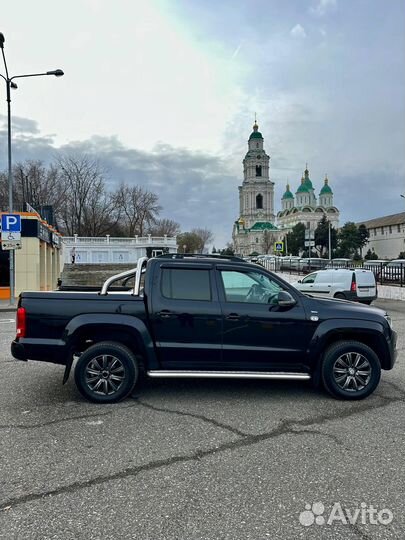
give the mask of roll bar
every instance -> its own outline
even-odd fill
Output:
[[[148,257],[143,257],[138,259],[136,267],[133,269],[128,270],[110,277],[104,283],[99,294],[104,296],[108,294],[108,290],[111,284],[122,279],[135,275],[135,283],[133,293],[134,297],[139,295],[140,285],[142,273],[147,269],[143,267],[148,260]]]

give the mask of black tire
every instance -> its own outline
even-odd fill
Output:
[[[339,299],[346,299],[346,297],[344,293],[341,293],[337,292],[339,293],[335,293],[334,298]]]
[[[331,395],[338,399],[359,400],[368,396],[375,390],[379,383],[381,374],[381,367],[378,357],[372,349],[363,343],[355,341],[340,341],[330,346],[325,352],[321,368],[322,380],[325,388]]]
[[[138,363],[135,356],[132,351],[120,343],[105,341],[93,345],[86,350],[80,357],[75,368],[75,382],[78,389],[83,396],[92,402],[101,403],[112,403],[120,401],[129,395],[132,391],[138,379],[139,373]]]

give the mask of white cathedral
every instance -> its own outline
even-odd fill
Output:
[[[285,235],[299,222],[303,222],[308,230],[315,230],[319,221],[325,215],[334,227],[338,227],[339,219],[339,211],[333,204],[333,194],[326,176],[317,202],[314,188],[309,177],[309,172],[307,166],[294,198],[288,183],[282,199],[282,209],[277,215],[277,226],[275,222],[276,218],[274,211],[274,182],[270,180],[269,171],[269,165],[270,157],[266,153],[263,146],[264,139],[255,120],[252,132],[248,141],[248,151],[243,161],[244,177],[243,183],[239,188],[239,217],[234,223],[232,236],[235,252],[242,256],[247,256],[255,252],[260,254],[273,252],[273,248],[268,244],[285,239]]]

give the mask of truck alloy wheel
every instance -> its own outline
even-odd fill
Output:
[[[340,341],[330,346],[325,353],[322,365],[322,377],[325,388],[335,397],[341,399],[350,399],[355,400],[365,398],[373,392],[379,383],[381,372],[380,362],[374,351],[366,345],[360,342],[354,341]]]
[[[372,370],[369,360],[358,352],[350,352],[342,354],[335,362],[333,368],[333,373],[336,384],[341,388],[348,391],[356,391],[361,390],[367,386],[370,380]]]
[[[126,397],[132,390],[138,378],[138,368],[137,361],[133,353],[126,347],[120,343],[112,342],[100,342],[88,348],[80,357],[75,369],[75,381],[78,388],[83,396],[92,401],[102,403],[109,403],[118,401]]]

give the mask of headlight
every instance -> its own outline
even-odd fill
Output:
[[[393,328],[393,325],[391,317],[387,314],[385,314],[385,318],[387,321],[392,331]]]

